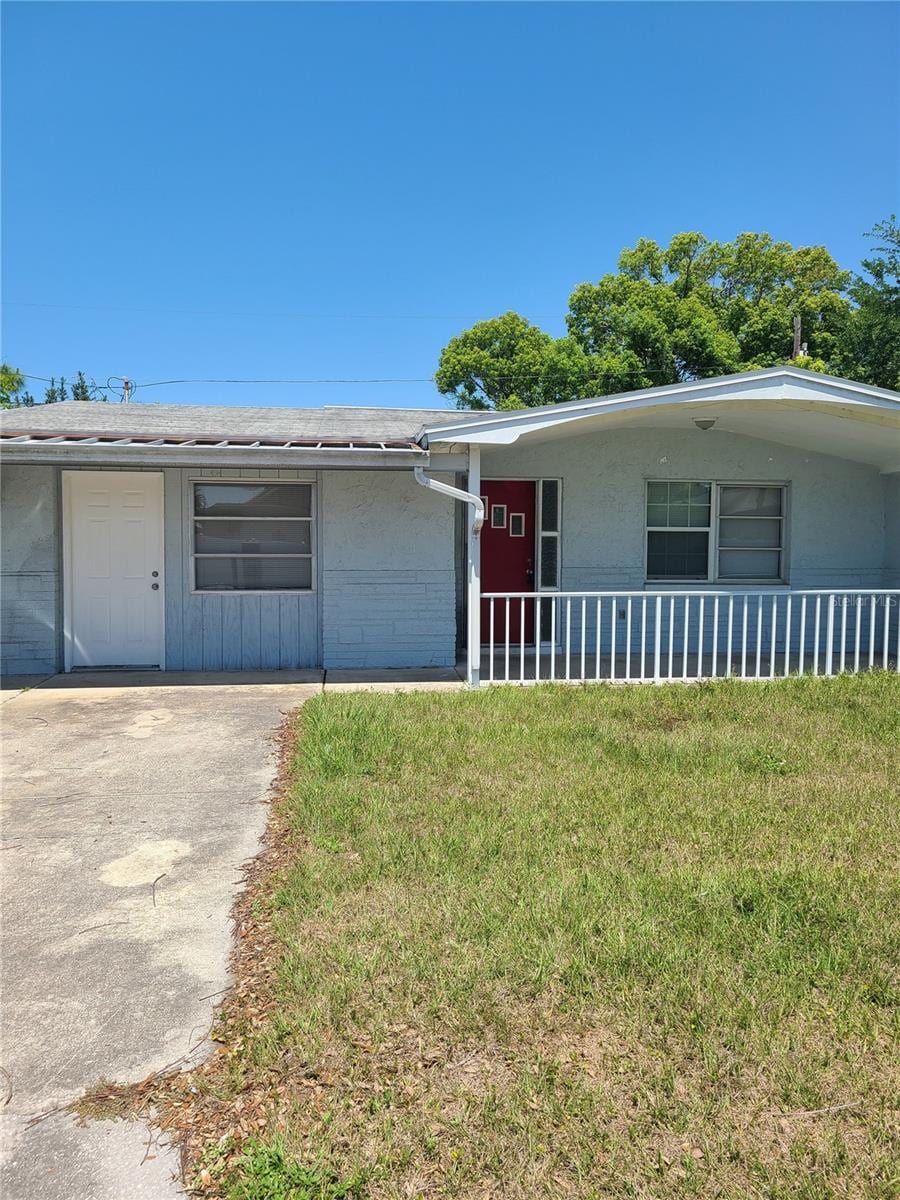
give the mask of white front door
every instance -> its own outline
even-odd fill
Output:
[[[64,471],[64,519],[66,523],[66,667],[135,666],[163,667],[164,663],[163,506],[163,474],[156,472],[94,471]]]

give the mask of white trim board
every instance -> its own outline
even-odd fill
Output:
[[[668,422],[674,427],[686,427],[699,416],[711,419],[716,428],[854,459],[889,470],[896,466],[896,454],[891,453],[900,438],[900,394],[794,368],[775,368],[512,412],[473,413],[472,420],[452,425],[427,426],[422,439],[430,446],[445,443],[509,446],[526,436],[539,437],[565,436],[576,423],[588,422],[587,429]],[[818,424],[814,435],[809,426],[810,419]],[[778,416],[778,428],[771,422]]]

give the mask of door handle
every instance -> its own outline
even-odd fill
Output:
[[[151,584],[151,590],[159,590],[159,584],[155,582]]]

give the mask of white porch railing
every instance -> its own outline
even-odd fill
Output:
[[[576,682],[609,681],[659,682],[733,676],[746,679],[770,679],[794,674],[829,675],[877,668],[900,670],[900,589],[785,591],[742,591],[693,591],[490,593],[482,595],[482,634],[481,680],[525,685],[540,681]]]

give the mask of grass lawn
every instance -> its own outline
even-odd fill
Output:
[[[269,851],[247,896],[237,990],[222,1007],[216,1059],[155,1097],[163,1124],[191,1130],[201,1191],[238,1200],[451,1197],[761,1197],[797,1200],[897,1196],[900,1182],[897,1124],[898,809],[900,686],[895,676],[877,675],[756,684],[723,681],[702,686],[485,689],[476,694],[331,695],[309,702],[298,715]]]

